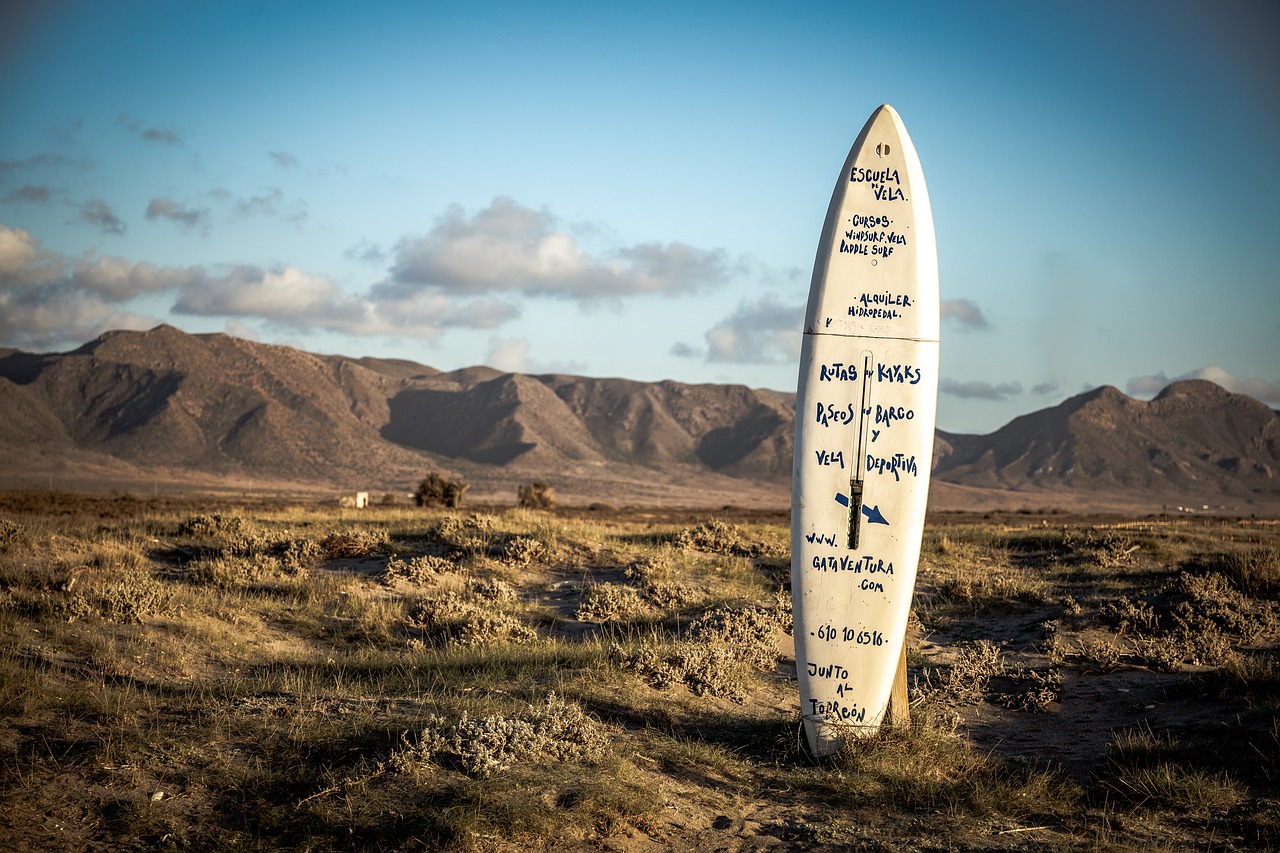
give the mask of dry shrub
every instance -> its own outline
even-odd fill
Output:
[[[222,556],[252,558],[267,556],[276,558],[285,572],[292,575],[303,575],[326,558],[325,548],[312,540],[291,538],[288,533],[269,533],[255,530],[241,517],[216,514],[203,514],[189,518],[179,525],[177,535],[219,543],[219,551]]]
[[[641,589],[641,595],[652,605],[663,611],[681,610],[703,604],[710,596],[709,591],[702,587],[681,582],[654,582]]]
[[[222,545],[221,549],[222,554],[250,557],[262,555],[278,554],[288,543],[288,537],[282,534],[270,534],[249,530],[226,535],[221,539]]]
[[[420,507],[431,507],[437,505],[450,508],[455,508],[461,506],[464,494],[469,488],[469,484],[461,480],[449,480],[436,472],[432,472],[419,483],[414,495],[415,504]]]
[[[494,608],[495,600],[451,591],[421,601],[407,620],[408,627],[419,631],[425,640],[436,645],[461,646],[484,646],[502,643],[529,643],[538,638],[536,630],[520,621],[515,615]]]
[[[500,555],[503,562],[517,568],[524,568],[535,562],[547,561],[552,551],[543,540],[537,537],[521,536],[516,536],[507,540],[503,547]]]
[[[739,526],[718,520],[712,520],[680,532],[675,540],[677,547],[683,550],[693,550],[730,555],[736,555],[744,552],[747,544]]]
[[[538,635],[535,629],[525,624],[512,614],[477,607],[463,617],[456,627],[451,643],[460,646],[484,646],[502,643],[529,643],[537,640]]]
[[[641,595],[652,605],[663,611],[689,608],[703,603],[710,597],[709,591],[703,587],[675,580],[679,570],[679,558],[677,552],[667,546],[652,553],[643,555],[631,563],[624,574],[638,589]]]
[[[721,608],[708,613],[690,626],[690,636],[701,644],[722,646],[733,648],[739,658],[748,664],[760,669],[772,669],[776,664],[778,657],[777,633],[791,630],[791,610],[779,600],[771,607],[755,605],[734,609]]]
[[[687,642],[678,644],[667,657],[666,662],[693,694],[700,696],[716,696],[728,698],[736,702],[745,701],[751,665],[728,646],[714,645],[703,642]]]
[[[323,558],[323,552],[320,546],[316,542],[306,539],[290,539],[277,547],[279,561],[284,571],[288,574],[296,576],[304,575],[317,566]]]
[[[0,550],[6,550],[14,545],[24,543],[27,537],[27,531],[25,526],[4,517],[0,517]]]
[[[1115,623],[1119,635],[1130,631],[1148,635],[1158,629],[1158,619],[1155,609],[1146,602],[1123,596],[1116,600],[1106,602],[1101,609],[1101,614]]]
[[[654,688],[662,689],[682,683],[696,695],[725,697],[738,702],[744,701],[752,672],[761,669],[772,669],[778,660],[777,631],[790,629],[790,605],[780,594],[772,607],[755,605],[738,609],[716,609],[691,625],[688,639],[665,645],[650,644],[631,649],[616,645],[610,649],[610,659],[621,668],[635,672]]]
[[[523,484],[518,487],[518,506],[531,509],[549,509],[556,506],[557,500],[554,488],[546,482],[540,481],[535,481],[528,484]]]
[[[1278,609],[1274,602],[1250,598],[1239,591],[1227,577],[1217,572],[1195,574],[1183,572],[1173,585],[1172,591],[1185,597],[1171,611],[1173,627],[1170,633],[1174,642],[1181,644],[1183,656],[1197,664],[1220,665],[1233,659],[1236,644],[1253,642],[1275,630]]]
[[[1276,621],[1276,603],[1271,601],[1251,599],[1238,590],[1226,576],[1216,573],[1197,575],[1184,573],[1179,579],[1182,588],[1195,611],[1218,626],[1223,633],[1247,643],[1255,641],[1264,634],[1274,629]]]
[[[470,586],[470,591],[475,597],[486,601],[498,603],[512,603],[518,601],[518,596],[516,590],[503,580],[495,579],[475,580]]]
[[[177,535],[184,536],[216,544],[222,555],[253,558],[266,555],[276,557],[290,574],[303,574],[325,558],[324,551],[317,543],[302,539],[294,539],[286,532],[261,531],[241,516],[226,516],[215,513],[192,516],[179,525]]]
[[[1185,645],[1166,637],[1138,636],[1132,640],[1132,652],[1148,667],[1157,671],[1173,673],[1181,670],[1185,656]]]
[[[649,608],[634,587],[619,584],[603,583],[588,585],[582,590],[576,615],[578,621],[601,623],[609,621],[622,621],[646,616]]]
[[[1141,546],[1134,543],[1126,537],[1120,534],[1111,532],[1091,542],[1095,555],[1096,563],[1105,568],[1114,568],[1125,565],[1131,561],[1131,557]]]
[[[448,766],[474,777],[488,778],[517,764],[592,763],[600,761],[606,754],[609,743],[605,729],[579,706],[550,694],[544,704],[527,706],[514,716],[496,715],[473,719],[464,712],[456,721],[433,715],[429,717],[416,745],[410,745],[405,736],[405,748],[392,755],[391,765],[400,772],[413,773],[435,766]]]
[[[492,517],[473,513],[467,517],[447,516],[440,520],[433,532],[434,538],[446,545],[456,552],[471,555],[485,554],[496,537],[496,527]]]
[[[1112,640],[1108,638],[1093,638],[1083,642],[1076,651],[1083,658],[1091,671],[1101,673],[1109,673],[1118,669],[1124,650]]]
[[[434,532],[437,538],[447,542],[452,537],[460,533],[493,533],[496,529],[496,525],[492,516],[476,513],[472,513],[466,516],[448,515],[442,518],[436,525]]]
[[[223,555],[197,560],[187,564],[185,568],[185,575],[187,579],[197,584],[229,589],[261,582],[281,572],[282,566],[276,558],[260,554],[249,557],[234,555]]]
[[[680,683],[684,683],[684,671],[678,666],[675,646],[667,647],[660,647],[655,644],[645,644],[630,649],[615,643],[609,650],[609,661],[622,669],[637,673],[642,679],[652,687],[663,690]]]
[[[1061,673],[1057,668],[1050,668],[1046,672],[1030,669],[1021,669],[1006,673],[1006,677],[1010,678],[1019,686],[1018,690],[1000,694],[996,701],[1003,706],[1015,710],[1039,713],[1047,712],[1051,704],[1060,699],[1062,678]]]
[[[946,580],[939,586],[939,596],[943,601],[963,603],[978,609],[984,609],[1004,603],[1017,602],[1040,604],[1045,602],[1047,584],[1042,579],[1026,576],[1019,572],[1007,570],[997,570],[993,567],[984,567],[986,570]]]
[[[625,573],[627,578],[641,587],[661,582],[669,581],[675,576],[679,562],[677,555],[668,547],[663,547],[653,553],[645,554],[638,558],[629,565]]]
[[[432,555],[421,555],[407,560],[396,557],[390,559],[383,569],[381,580],[384,584],[392,585],[400,581],[421,585],[431,581],[440,575],[456,572],[458,568],[457,564],[445,558]]]
[[[751,540],[741,528],[736,525],[717,519],[713,519],[681,532],[676,536],[675,545],[682,550],[694,550],[731,556],[757,557],[762,556],[777,556],[785,551],[778,545]]]
[[[327,535],[320,543],[323,559],[346,559],[366,556],[383,549],[389,544],[389,536],[386,530],[352,529]]]
[[[1184,572],[1179,575],[1177,583],[1188,599],[1205,608],[1217,610],[1240,609],[1247,604],[1247,600],[1224,575],[1214,572],[1199,574]]]
[[[178,525],[176,535],[182,537],[209,539],[240,535],[246,532],[247,524],[244,519],[238,516],[226,516],[216,513],[211,514],[199,514],[186,519]]]
[[[1232,640],[1216,621],[1186,602],[1182,602],[1175,609],[1172,616],[1176,625],[1172,640],[1178,645],[1183,656],[1194,665],[1215,666],[1225,664],[1235,656]]]
[[[1045,655],[1052,664],[1059,664],[1063,662],[1068,651],[1068,647],[1061,633],[1061,623],[1057,620],[1049,620],[1041,623],[1042,640],[1036,644],[1036,650]]]
[[[80,567],[72,578],[83,578],[82,582],[70,586],[67,607],[69,621],[86,617],[97,617],[115,623],[139,623],[150,616],[166,612],[171,596],[162,584],[153,578],[141,557],[131,552],[117,553],[100,553],[91,560],[89,565]]]
[[[747,682],[750,676],[750,668],[730,647],[690,641],[681,641],[664,646],[644,645],[631,650],[615,644],[610,650],[610,660],[622,669],[634,672],[655,689],[666,689],[677,684],[684,684],[694,695],[724,697],[739,702],[745,699]]]
[[[1103,604],[1100,613],[1114,623],[1119,634],[1132,633],[1131,648],[1144,664],[1159,671],[1176,672],[1188,661],[1195,665],[1220,666],[1236,658],[1236,645],[1254,642],[1273,631],[1276,623],[1276,606],[1270,602],[1252,599],[1240,591],[1228,576],[1217,572],[1196,573],[1184,572],[1163,589],[1166,600],[1160,610],[1146,602],[1123,597]],[[1119,658],[1119,651],[1097,647],[1085,650],[1085,656],[1102,665],[1107,672]]]
[[[1000,646],[993,642],[983,639],[961,648],[954,663],[942,674],[938,688],[927,688],[939,694],[939,698],[949,698],[956,701],[971,701],[980,698],[986,691],[991,678],[1004,674],[1005,667]],[[933,676],[929,675],[930,683]]]

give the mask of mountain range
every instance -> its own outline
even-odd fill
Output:
[[[521,483],[546,479],[570,503],[784,506],[789,502],[795,395],[743,386],[506,373],[482,366],[447,372],[404,360],[319,355],[219,334],[191,335],[166,325],[145,332],[111,331],[68,353],[36,354],[0,348],[0,487],[180,485],[227,490],[367,490],[402,494],[432,469],[471,482],[475,498],[509,502]],[[1268,514],[1280,511],[1280,416],[1266,405],[1203,380],[1174,383],[1148,403],[1103,386],[1023,417],[988,435],[936,433],[931,508],[1192,508]]]

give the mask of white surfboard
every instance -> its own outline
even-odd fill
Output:
[[[824,756],[838,749],[844,737],[875,733],[884,718],[901,657],[923,531],[935,427],[939,352],[939,300],[936,245],[928,193],[916,151],[896,111],[884,104],[871,116],[851,149],[832,196],[818,248],[807,309],[798,384],[791,529],[794,630],[802,715],[812,752]]]

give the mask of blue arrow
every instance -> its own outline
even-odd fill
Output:
[[[843,506],[848,507],[849,505],[849,500],[848,496],[842,493],[837,493],[835,496],[835,500]]]
[[[888,526],[889,522],[878,509],[878,505],[874,507],[869,507],[862,505],[862,513],[867,517],[868,523],[876,523]]]

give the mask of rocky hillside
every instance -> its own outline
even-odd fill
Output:
[[[112,332],[66,354],[35,354],[0,349],[0,462],[10,482],[62,472],[99,472],[103,479],[159,471],[202,478],[404,490],[433,469],[513,490],[515,482],[543,477],[579,499],[603,496],[618,502],[676,501],[786,504],[791,470],[795,395],[731,385],[696,385],[560,375],[522,376],[479,367],[446,373],[410,361],[318,355],[221,335],[192,335],[164,325],[147,332]],[[968,505],[978,495],[1042,506],[1074,501],[1077,506],[1118,495],[1153,504],[1228,505],[1244,510],[1280,506],[1280,416],[1263,404],[1204,381],[1178,382],[1147,403],[1106,386],[1020,418],[986,436],[937,433],[932,505]]]
[[[939,433],[935,448],[934,476],[946,482],[1001,489],[1145,494],[1162,502],[1197,506],[1246,501],[1275,501],[1280,491],[1280,415],[1252,397],[1231,393],[1206,380],[1175,382],[1149,403],[1130,398],[1111,387],[1101,387],[1067,400],[1058,406],[1019,417],[992,434],[980,436]]]
[[[66,354],[34,354],[0,350],[0,459],[16,472],[30,459],[79,454],[133,465],[290,481],[375,484],[402,487],[436,466],[480,480],[499,469],[524,476],[653,479],[645,471],[784,482],[789,474],[792,395],[733,386],[640,383],[617,379],[506,374],[484,367],[446,373],[407,361],[318,355],[217,334],[189,335],[166,325],[147,332],[112,332]]]

